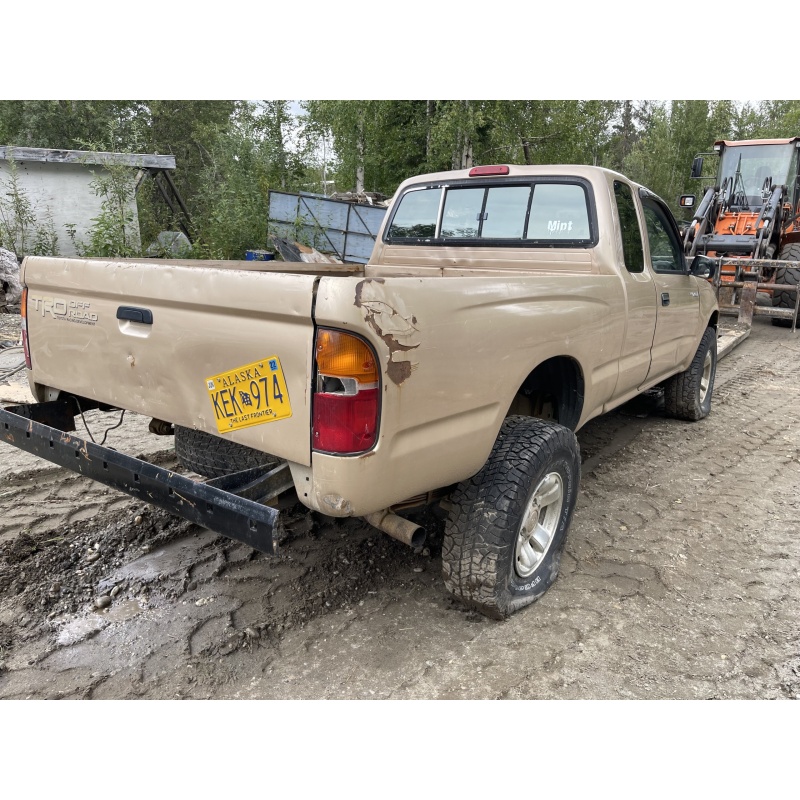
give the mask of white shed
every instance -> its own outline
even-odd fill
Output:
[[[8,187],[12,174],[16,173],[18,192],[28,200],[38,226],[50,228],[55,233],[59,255],[68,256],[78,255],[67,227],[73,225],[77,241],[86,241],[94,219],[99,216],[104,198],[97,195],[92,183],[98,175],[107,174],[106,166],[121,165],[136,170],[135,183],[137,188],[145,175],[150,174],[156,178],[163,193],[161,175],[165,175],[167,185],[174,186],[168,171],[175,169],[175,157],[167,155],[135,154],[0,146],[0,212],[8,215],[12,198]],[[132,234],[134,242],[139,240],[138,217],[135,194],[128,203],[134,220]]]

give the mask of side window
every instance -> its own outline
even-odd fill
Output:
[[[795,149],[791,159],[789,173],[788,172],[787,196],[795,207],[797,203],[797,199],[796,195],[797,189],[798,159],[798,150]]]
[[[684,261],[682,255],[682,246],[663,208],[650,198],[643,198],[642,202],[650,250],[651,261],[653,269],[659,272],[684,272]]]
[[[624,262],[628,272],[639,273],[644,271],[644,260],[642,240],[642,235],[636,211],[635,203],[630,186],[619,181],[614,181],[614,190],[620,222]]]

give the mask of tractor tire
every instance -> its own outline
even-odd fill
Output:
[[[702,337],[698,348],[688,369],[669,378],[664,384],[665,411],[672,417],[689,421],[695,421],[705,418],[710,411],[717,363],[717,332],[713,327],[707,327]]]
[[[794,309],[796,301],[795,292],[781,291],[776,288],[772,296],[772,306],[775,308]],[[775,278],[776,285],[787,284],[797,286],[800,282],[800,269],[784,268],[777,268]],[[778,260],[800,261],[800,243],[794,243],[784,246],[778,256]],[[772,318],[772,325],[779,327],[791,327],[791,320],[782,318]]]
[[[502,619],[539,598],[557,578],[561,555],[576,502],[580,477],[580,454],[576,437],[571,430],[555,423],[523,416],[509,416],[504,422],[487,462],[477,474],[459,484],[451,497],[451,508],[445,526],[442,554],[442,574],[446,589],[463,604],[491,618]]]
[[[185,467],[205,477],[214,478],[256,467],[278,464],[280,460],[271,455],[202,431],[175,425],[175,449],[178,460]]]

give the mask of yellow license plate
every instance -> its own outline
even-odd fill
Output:
[[[223,433],[290,417],[292,413],[285,377],[278,356],[272,356],[208,378],[206,384],[219,433]]]

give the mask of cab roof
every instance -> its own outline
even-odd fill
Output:
[[[780,139],[758,139],[731,141],[732,140],[719,140],[714,142],[714,145],[725,145],[726,147],[756,145],[782,145],[800,141],[800,137],[792,137],[794,138]]]

